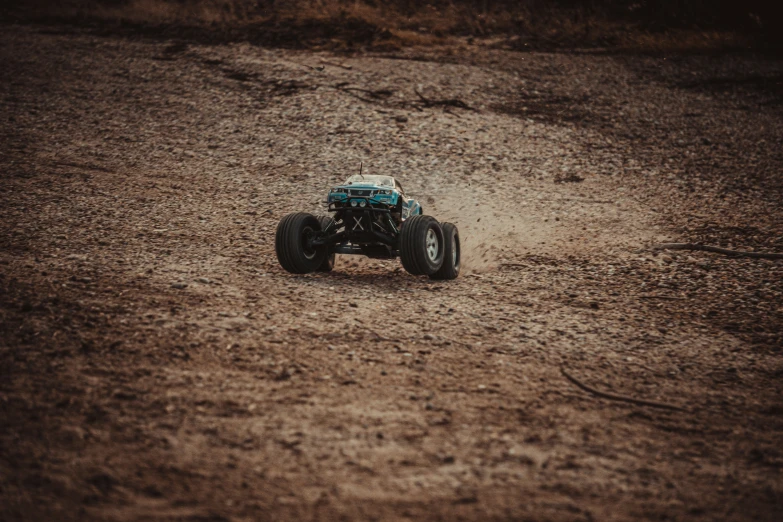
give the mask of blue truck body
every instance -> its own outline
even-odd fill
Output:
[[[412,198],[406,197],[400,183],[391,176],[369,176],[356,175],[350,177],[345,183],[331,188],[327,200],[331,208],[349,207],[362,208],[369,206],[385,207],[396,210],[399,214],[399,223],[412,216],[422,214],[422,208],[419,202]]]

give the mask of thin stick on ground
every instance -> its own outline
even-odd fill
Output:
[[[639,399],[632,397],[613,393],[603,392],[583,383],[567,372],[565,368],[561,368],[561,373],[571,382],[579,388],[589,393],[598,397],[610,400],[625,402],[640,405],[678,411],[688,411],[684,408],[671,404],[643,399]]]
[[[435,100],[427,98],[417,89],[414,89],[415,94],[420,98],[422,104],[426,107],[440,106],[447,107],[455,107],[465,109],[465,110],[476,111],[476,110],[463,101],[458,99],[441,99]]]
[[[738,251],[714,246],[689,243],[664,243],[653,246],[655,249],[660,250],[666,249],[671,250],[687,250],[704,251],[723,254],[725,255],[765,259],[783,259],[783,253],[772,253],[756,252]]]
[[[379,99],[386,98],[393,95],[393,91],[388,89],[384,89],[374,90],[366,89],[355,87],[339,87],[340,90],[347,91],[353,91],[365,93],[369,95],[370,97]]]
[[[321,60],[320,64],[327,65],[342,68],[348,70],[352,70],[352,66],[350,65],[343,64],[324,60]]]

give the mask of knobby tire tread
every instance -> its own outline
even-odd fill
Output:
[[[419,248],[417,243],[429,227],[434,222],[437,226],[437,220],[430,216],[417,215],[409,218],[410,221],[403,224],[403,229],[401,235],[401,250],[400,255],[403,266],[411,275],[426,275],[429,271],[429,266],[424,256],[427,256],[425,248]]]
[[[309,267],[304,263],[300,263],[297,257],[294,244],[291,240],[291,235],[292,231],[300,227],[307,220],[312,218],[318,222],[315,217],[307,213],[299,213],[287,214],[279,224],[277,229],[275,241],[275,246],[279,261],[282,267],[287,271],[296,274],[303,274],[311,272],[316,268]]]

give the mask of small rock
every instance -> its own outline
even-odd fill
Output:
[[[112,394],[112,397],[119,400],[127,400],[129,401],[134,400],[137,398],[136,394],[131,391],[124,390],[120,389],[116,389]]]
[[[354,308],[358,308],[358,304],[354,302],[350,302],[349,305],[350,307]]]
[[[425,334],[423,337],[424,340],[434,340],[434,336],[430,334]]]
[[[162,498],[163,494],[158,488],[153,485],[149,485],[142,489],[142,492],[147,496],[151,498]]]
[[[98,489],[101,493],[105,495],[109,493],[115,486],[117,484],[117,480],[110,474],[106,472],[102,472],[94,475],[89,478],[88,482]]]
[[[187,283],[181,282],[175,282],[171,284],[171,287],[177,289],[183,289],[187,287],[188,286]]]
[[[63,426],[60,430],[60,438],[62,442],[69,446],[76,447],[81,445],[85,438],[85,431],[81,428],[77,426]]]
[[[399,122],[400,123],[404,123],[408,121],[408,119],[407,117],[402,115],[399,115],[394,117],[395,121]]]
[[[211,280],[205,277],[200,277],[196,279],[196,281],[203,284],[207,284],[211,283]]]

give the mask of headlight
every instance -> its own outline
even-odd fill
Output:
[[[331,188],[330,191],[331,194],[340,193],[346,193],[346,190],[341,188]]]
[[[390,190],[379,190],[378,192],[379,194],[390,195],[392,194],[392,191]]]

